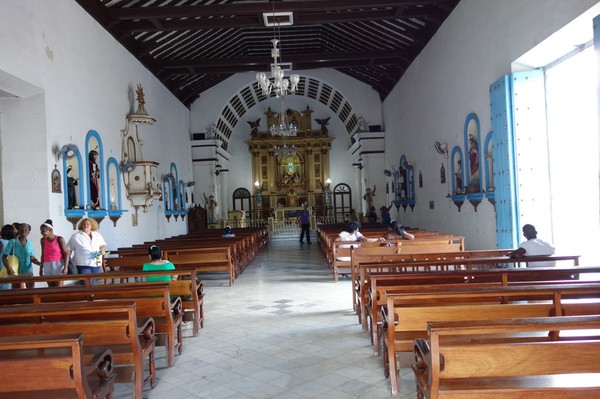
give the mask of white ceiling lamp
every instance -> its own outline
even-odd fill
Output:
[[[263,17],[265,22],[265,26],[273,26],[274,30],[272,42],[271,56],[273,59],[270,72],[270,79],[265,72],[260,72],[256,74],[256,79],[264,96],[269,96],[272,92],[276,97],[280,97],[296,91],[300,78],[299,74],[291,74],[289,79],[285,78],[284,70],[291,70],[291,63],[281,63],[281,54],[279,46],[280,42],[280,26],[293,25],[293,14],[290,12],[275,12],[273,2],[273,11],[270,13],[263,13]]]

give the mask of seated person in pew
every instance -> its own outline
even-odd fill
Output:
[[[401,239],[414,240],[415,236],[405,231],[404,227],[394,219],[388,226],[388,231],[384,235],[385,240],[394,240]]]
[[[175,270],[175,266],[172,262],[162,259],[162,252],[159,246],[155,245],[151,245],[148,250],[151,261],[143,265],[143,271]],[[146,281],[151,282],[167,282],[177,279],[177,275],[167,275],[163,276],[150,276],[146,277]]]
[[[226,227],[225,225],[223,237],[236,237],[236,235],[237,234],[233,233],[232,229],[228,224]]]
[[[369,242],[376,242],[378,241],[385,242],[385,237],[372,238],[368,238],[363,235],[359,232],[359,228],[361,227],[360,223],[356,221],[352,222],[348,223],[346,230],[339,233],[338,237],[333,241],[346,241]],[[344,261],[351,261],[351,257],[338,257],[337,260]],[[350,248],[350,245],[340,245],[340,247],[346,248]]]
[[[537,238],[537,232],[534,226],[530,224],[527,224],[522,227],[523,234],[526,240],[521,243],[519,248],[509,253],[508,256],[512,258],[520,258],[525,256],[554,255],[555,249],[552,245],[542,240]],[[550,267],[555,266],[555,261],[549,261],[545,262],[532,262],[528,267]]]

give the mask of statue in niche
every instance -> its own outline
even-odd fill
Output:
[[[301,159],[298,153],[294,152],[281,157],[279,162],[280,172],[280,184],[286,187],[291,188],[300,185],[302,180],[300,172],[301,172]]]
[[[456,194],[459,194],[463,192],[463,188],[462,167],[462,160],[458,159],[457,164],[455,175],[455,184]]]
[[[479,171],[480,168],[479,161],[478,140],[476,136],[469,134],[469,149],[468,147],[469,167],[470,176],[469,185],[469,192],[478,192],[480,188]]]
[[[89,169],[90,191],[90,204],[92,209],[96,209],[100,207],[99,188],[99,184],[100,174],[99,167],[97,163],[98,152],[92,149],[89,153]]]
[[[68,209],[74,209],[77,205],[76,187],[78,184],[78,179],[69,175],[72,170],[72,165],[68,165],[66,173],[67,173],[67,194],[68,206],[67,204]]]

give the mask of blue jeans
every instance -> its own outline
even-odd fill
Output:
[[[102,267],[82,266],[76,266],[77,268],[78,274],[95,274],[102,273]],[[78,285],[85,285],[85,280],[80,280]],[[95,284],[97,280],[91,280],[91,284]]]

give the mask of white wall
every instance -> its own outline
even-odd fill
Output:
[[[62,195],[49,193],[50,173],[55,163],[52,146],[74,142],[82,152],[85,147],[85,136],[89,130],[96,130],[102,137],[105,153],[105,162],[111,155],[120,160],[121,156],[120,130],[124,128],[126,115],[138,106],[133,101],[132,89],[139,83],[144,87],[147,112],[157,120],[156,125],[140,127],[144,159],[160,161],[159,173],[166,173],[172,161],[177,164],[180,179],[187,181],[192,179],[189,133],[189,112],[158,80],[72,0],[5,0],[0,3],[0,89],[10,93],[17,92],[10,82],[18,82],[41,89],[41,102],[30,112],[43,112],[46,131],[33,138],[33,133],[19,137],[21,142],[35,150],[32,155],[19,157],[18,170],[27,177],[27,185],[39,189],[31,199],[38,206],[26,207],[26,214],[17,211],[12,205],[6,183],[11,169],[4,160],[4,156],[16,150],[14,134],[30,124],[27,106],[38,98],[18,100],[4,99],[0,105],[5,112],[22,115],[22,123],[11,124],[10,130],[3,121],[2,140],[4,196],[4,222],[22,221],[30,223],[34,228],[30,238],[39,243],[37,228],[46,218],[53,218],[57,233],[69,237],[73,228],[63,216]],[[157,212],[159,207],[155,204],[146,215],[139,211],[139,224],[136,228],[131,225],[132,208],[123,194],[122,200],[124,208],[129,210],[114,228],[108,219],[103,220],[100,227],[111,248],[152,239],[158,236],[180,234],[186,231],[186,222],[167,222],[165,217]],[[19,103],[19,109],[12,113],[11,106]],[[10,166],[16,166],[9,157]]]
[[[416,170],[422,170],[424,187],[416,190],[417,204],[414,212],[400,210],[400,220],[407,225],[466,235],[467,248],[494,248],[496,240],[494,208],[490,203],[484,200],[476,211],[468,202],[463,205],[460,214],[446,196],[449,192],[447,185],[440,184],[439,171],[444,158],[435,151],[433,144],[436,140],[448,143],[449,150],[456,145],[463,146],[463,127],[466,116],[473,111],[479,116],[482,140],[490,130],[489,85],[503,75],[511,72],[511,62],[595,4],[597,0],[502,0],[462,0],[428,45],[409,68],[401,80],[384,102],[384,120],[387,127],[386,152],[386,164],[395,163],[402,152],[414,161]],[[450,168],[446,162],[446,178],[450,180]],[[434,201],[435,209],[430,211],[428,201]]]

